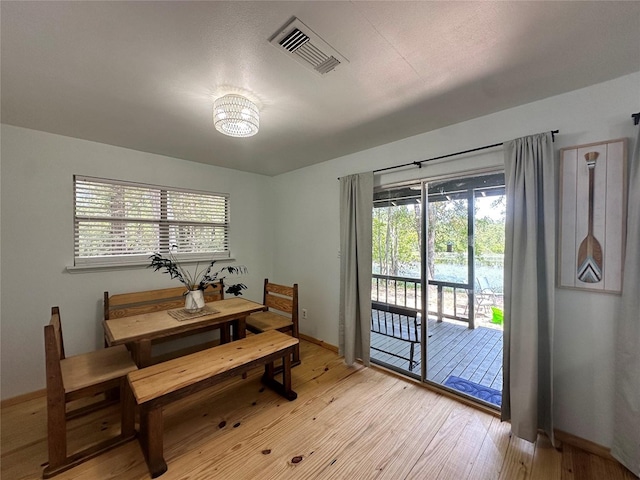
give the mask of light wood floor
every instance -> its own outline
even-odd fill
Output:
[[[293,368],[293,385],[298,394],[298,400],[288,402],[259,384],[260,370],[251,371],[247,379],[237,378],[165,408],[165,456],[169,470],[160,478],[164,480],[177,479],[366,479],[478,479],[611,480],[635,478],[620,465],[566,445],[562,453],[555,450],[542,437],[536,445],[509,436],[509,427],[497,418],[376,368],[346,367],[342,359],[330,351],[302,341],[302,365]],[[39,398],[2,408],[1,453],[1,476],[3,480],[39,478],[46,459],[46,415],[44,398]],[[138,442],[133,441],[59,475],[56,479],[150,479]],[[118,427],[115,415],[96,413],[71,423],[69,438],[74,440],[91,441]]]

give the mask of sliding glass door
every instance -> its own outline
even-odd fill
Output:
[[[435,383],[495,406],[499,404],[502,381],[502,280],[504,244],[504,175],[498,173],[410,184],[382,189],[374,194],[373,231],[373,257],[371,347],[372,361],[423,381]]]
[[[372,361],[410,376],[420,378],[422,365],[421,356],[423,352],[420,327],[423,307],[422,302],[422,291],[421,268],[422,187],[420,182],[409,186],[387,189],[374,193],[372,254],[373,264],[372,293],[371,353]]]

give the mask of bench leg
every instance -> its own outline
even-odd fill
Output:
[[[121,383],[119,391],[121,414],[121,436],[124,438],[133,438],[135,435],[135,400],[132,392],[126,377],[122,377]]]
[[[275,371],[273,362],[265,363],[265,372],[262,378],[262,383],[286,398],[291,401],[297,399],[297,393],[291,389],[291,366],[292,362],[291,357],[293,349],[286,349],[282,358],[283,362],[282,370],[283,382],[281,383],[274,379]]]
[[[167,465],[163,457],[163,419],[162,406],[149,409],[143,407],[141,410],[140,429],[140,443],[152,478],[156,478],[167,471]]]

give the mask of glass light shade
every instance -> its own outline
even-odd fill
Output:
[[[259,112],[257,106],[252,102],[246,98],[239,95],[229,94],[215,100],[213,116],[215,128],[223,134],[235,137],[247,137],[257,134],[259,127]]]

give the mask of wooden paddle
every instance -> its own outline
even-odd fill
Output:
[[[588,233],[581,243],[578,250],[577,265],[577,275],[579,280],[586,283],[597,283],[601,281],[602,277],[602,249],[600,244],[593,234],[593,214],[594,192],[594,171],[598,152],[588,152],[585,156],[589,173],[588,226]]]

